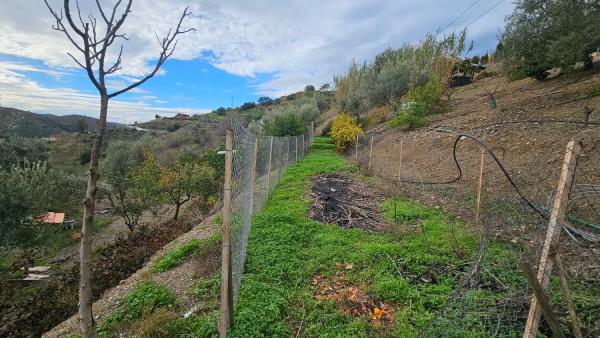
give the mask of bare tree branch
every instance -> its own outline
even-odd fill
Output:
[[[67,55],[71,57],[74,61],[74,62],[78,64],[81,68],[86,69],[86,67],[82,64],[69,52],[67,52]]]
[[[154,76],[158,71],[162,65],[174,52],[178,42],[176,38],[180,35],[196,30],[195,28],[191,28],[182,30],[181,26],[184,20],[187,16],[191,15],[191,11],[189,11],[189,7],[186,7],[173,33],[171,28],[167,34],[160,43],[162,49],[154,68],[150,73],[138,81],[125,88],[109,94],[109,98],[112,98],[139,86]]]
[[[106,72],[107,75],[111,74],[121,69],[120,65],[122,60],[121,59],[123,50],[123,46],[121,45],[119,54],[118,55],[117,60]]]
[[[63,17],[62,11],[61,10],[60,15],[57,14],[48,3],[47,0],[44,0],[44,1],[50,12],[56,20],[56,24],[52,26],[52,29],[62,32],[66,35],[68,39],[77,49],[83,53],[84,49],[78,45],[74,40],[70,34],[66,29],[62,21]]]

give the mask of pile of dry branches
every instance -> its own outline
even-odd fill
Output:
[[[384,223],[379,209],[379,205],[382,201],[382,197],[365,187],[339,174],[324,174],[313,177],[313,185],[311,194],[313,201],[309,214],[310,217],[318,221],[326,223],[333,224],[346,228],[360,228],[366,230],[372,230],[377,228]]]

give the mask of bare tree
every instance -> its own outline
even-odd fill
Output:
[[[75,63],[85,70],[90,80],[99,92],[100,100],[100,115],[97,129],[93,144],[89,169],[86,193],[83,203],[84,209],[84,217],[81,234],[80,259],[79,314],[81,332],[84,337],[96,337],[95,324],[92,313],[91,262],[91,233],[94,217],[95,203],[98,175],[98,163],[106,127],[108,104],[110,99],[139,86],[154,76],[165,62],[174,52],[178,42],[178,36],[194,30],[194,28],[182,29],[182,24],[185,18],[191,14],[188,6],[184,10],[175,29],[170,29],[166,36],[161,39],[157,37],[161,50],[153,70],[138,81],[122,89],[109,93],[104,79],[120,70],[122,66],[123,44],[118,50],[115,62],[110,62],[106,59],[108,53],[116,40],[128,40],[125,34],[119,31],[131,10],[133,0],[117,0],[110,12],[105,11],[99,0],[95,0],[100,19],[100,25],[93,13],[83,17],[77,0],[75,3],[77,11],[75,20],[71,12],[70,0],[64,0],[63,8],[59,11],[55,10],[44,0],[45,4],[56,21],[52,28],[63,33],[79,52],[77,56],[67,53]],[[126,8],[120,10],[122,2]]]

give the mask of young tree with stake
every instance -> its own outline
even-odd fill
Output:
[[[115,61],[111,61],[106,58],[115,41],[122,39],[127,40],[126,34],[118,32],[131,10],[133,0],[118,0],[109,12],[104,9],[99,0],[95,1],[100,18],[99,20],[92,14],[83,17],[79,5],[75,2],[77,10],[75,21],[71,12],[70,0],[64,0],[63,7],[59,12],[54,9],[44,0],[45,4],[56,21],[52,28],[63,33],[70,42],[80,53],[77,57],[71,53],[67,53],[79,67],[85,70],[90,80],[98,91],[100,99],[100,112],[98,125],[92,148],[84,205],[84,216],[81,234],[80,259],[79,314],[81,334],[85,337],[96,337],[95,324],[92,313],[91,260],[91,230],[93,224],[98,175],[98,165],[103,139],[105,132],[109,100],[139,86],[154,76],[175,50],[178,42],[178,36],[194,30],[194,28],[183,29],[182,24],[185,18],[192,14],[187,6],[184,10],[175,29],[170,29],[166,36],[158,40],[161,50],[153,70],[138,81],[122,89],[109,93],[106,84],[106,78],[121,70],[122,66],[123,44],[119,48]],[[125,8],[118,14],[123,2]]]

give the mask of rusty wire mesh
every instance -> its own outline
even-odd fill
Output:
[[[233,151],[232,174],[232,197],[230,225],[230,239],[231,251],[233,298],[235,303],[241,282],[246,255],[252,215],[261,210],[269,195],[275,188],[287,168],[292,164],[303,157],[313,140],[313,134],[312,129],[301,135],[280,137],[264,136],[259,136],[252,134],[238,122],[233,119],[231,126],[233,133]]]

